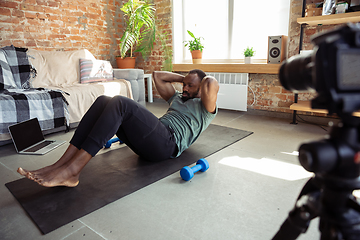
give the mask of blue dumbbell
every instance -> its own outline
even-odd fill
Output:
[[[191,167],[186,166],[184,167],[180,170],[180,174],[183,180],[188,181],[193,178],[194,174],[195,173],[199,171],[204,172],[209,168],[209,164],[207,160],[203,158],[197,161],[196,165],[190,168]]]
[[[116,137],[111,139],[103,146],[106,148],[110,148],[112,144],[113,143],[117,142],[118,140],[120,144],[124,143],[117,137]]]

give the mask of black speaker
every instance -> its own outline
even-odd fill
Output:
[[[282,61],[286,59],[286,52],[287,40],[287,36],[281,35],[279,36],[269,36],[268,39],[268,55],[267,62],[273,64],[278,64],[282,62]]]

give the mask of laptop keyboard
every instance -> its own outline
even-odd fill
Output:
[[[25,152],[35,152],[40,149],[44,147],[49,145],[50,144],[54,142],[55,141],[47,141],[43,142],[35,146],[24,151]]]

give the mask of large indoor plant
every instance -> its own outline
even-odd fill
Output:
[[[144,59],[149,55],[153,46],[155,39],[155,9],[153,4],[148,3],[148,0],[130,0],[121,7],[121,11],[124,13],[125,23],[125,29],[119,44],[120,56],[117,57],[117,63],[119,68],[123,68],[125,67],[119,66],[119,62],[128,61],[134,62],[132,67],[127,66],[124,68],[135,68],[135,59],[133,56],[133,52],[140,52]]]
[[[188,34],[194,39],[187,41],[183,41],[188,43],[185,44],[185,47],[188,47],[192,55],[192,59],[194,64],[196,64],[201,63],[202,57],[202,52],[204,47],[202,43],[201,42],[201,38],[204,39],[201,37],[196,38],[193,33],[188,30],[187,29]]]

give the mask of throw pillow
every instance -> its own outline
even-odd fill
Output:
[[[113,69],[109,61],[101,60],[97,60],[81,59],[79,60],[80,64],[80,83],[86,83],[93,82],[106,81],[113,80]]]

